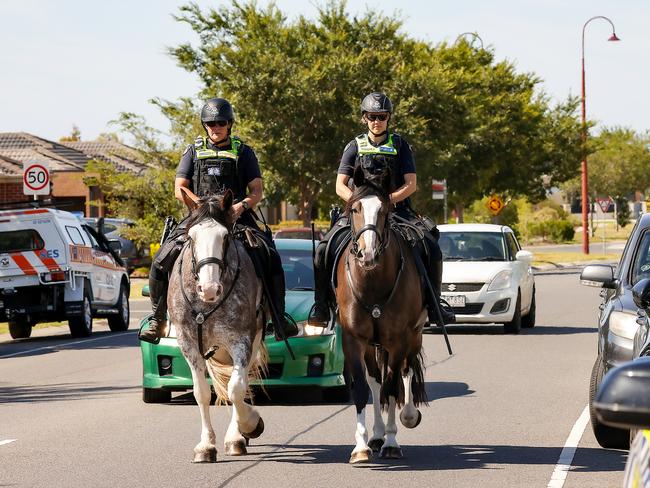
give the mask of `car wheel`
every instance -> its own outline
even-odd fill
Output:
[[[21,319],[23,320],[9,321],[8,325],[10,334],[13,339],[18,339],[29,338],[31,334],[33,324],[27,320]]]
[[[68,321],[69,327],[72,337],[86,337],[91,335],[93,323],[91,306],[90,293],[85,285],[84,289],[82,305],[82,312],[80,316],[70,317]]]
[[[508,334],[519,334],[522,325],[521,308],[521,294],[518,290],[517,300],[516,300],[514,312],[512,320],[510,322],[504,323],[504,332]]]
[[[108,316],[108,323],[110,330],[114,332],[127,330],[129,326],[130,310],[128,296],[128,288],[123,282],[120,288],[119,300],[116,306],[118,312],[117,314]]]
[[[535,326],[536,316],[536,306],[535,289],[533,286],[533,289],[530,308],[528,314],[522,317],[521,326],[524,328],[532,328]]]
[[[167,403],[171,401],[171,392],[163,389],[159,389],[143,388],[143,403]]]
[[[604,373],[604,362],[600,356],[598,356],[593,367],[590,381],[589,398],[589,411],[592,428],[597,441],[603,448],[624,449],[629,449],[630,441],[630,434],[628,430],[608,426],[601,423],[598,419],[593,405],[594,399],[603,377]]]

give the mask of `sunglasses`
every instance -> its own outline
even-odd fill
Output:
[[[366,119],[369,121],[377,121],[375,120],[382,121],[382,122],[387,120],[388,118],[388,114],[366,114]]]
[[[227,121],[219,120],[217,121],[213,121],[205,122],[205,125],[209,127],[214,127],[216,126],[223,127],[227,126],[229,122]]]

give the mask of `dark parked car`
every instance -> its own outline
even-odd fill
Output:
[[[590,286],[602,287],[600,311],[598,319],[598,353],[593,368],[590,382],[589,401],[591,422],[595,436],[600,445],[604,447],[625,449],[629,447],[629,429],[605,425],[597,418],[594,406],[594,399],[604,376],[609,370],[643,354],[650,354],[650,346],[643,346],[648,334],[646,325],[645,338],[641,337],[643,330],[639,330],[639,323],[648,322],[638,318],[638,308],[633,299],[632,287],[644,278],[650,278],[650,214],[643,214],[637,221],[627,242],[617,268],[607,265],[590,265],[585,267],[580,275],[581,283]]]
[[[134,226],[133,220],[120,218],[83,218],[82,220],[89,225],[95,230],[104,234],[107,239],[119,239],[121,245],[120,256],[126,264],[129,275],[135,268],[150,266],[151,262],[150,251],[148,247],[142,247],[138,246],[132,241],[120,235],[121,229],[126,226]]]

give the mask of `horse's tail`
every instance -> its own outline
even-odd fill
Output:
[[[217,396],[216,405],[226,404],[229,399],[228,388],[228,384],[232,375],[233,366],[224,364],[212,357],[207,362],[208,368],[213,381],[213,387]],[[250,384],[251,380],[259,380],[266,374],[268,367],[268,352],[264,342],[262,333],[259,340],[256,338],[253,346],[252,357],[248,370],[248,387],[245,396],[246,400],[252,398],[252,394]]]

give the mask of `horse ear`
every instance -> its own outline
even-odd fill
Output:
[[[362,186],[365,182],[365,177],[363,171],[363,169],[359,166],[357,166],[354,171],[353,177],[353,181],[355,186],[358,187]]]
[[[221,202],[221,208],[224,212],[225,211],[229,210],[232,205],[234,196],[233,197],[233,192],[229,189],[227,189],[224,193]]]
[[[179,187],[183,201],[191,213],[198,205],[200,198],[194,195],[191,191],[185,187]]]

